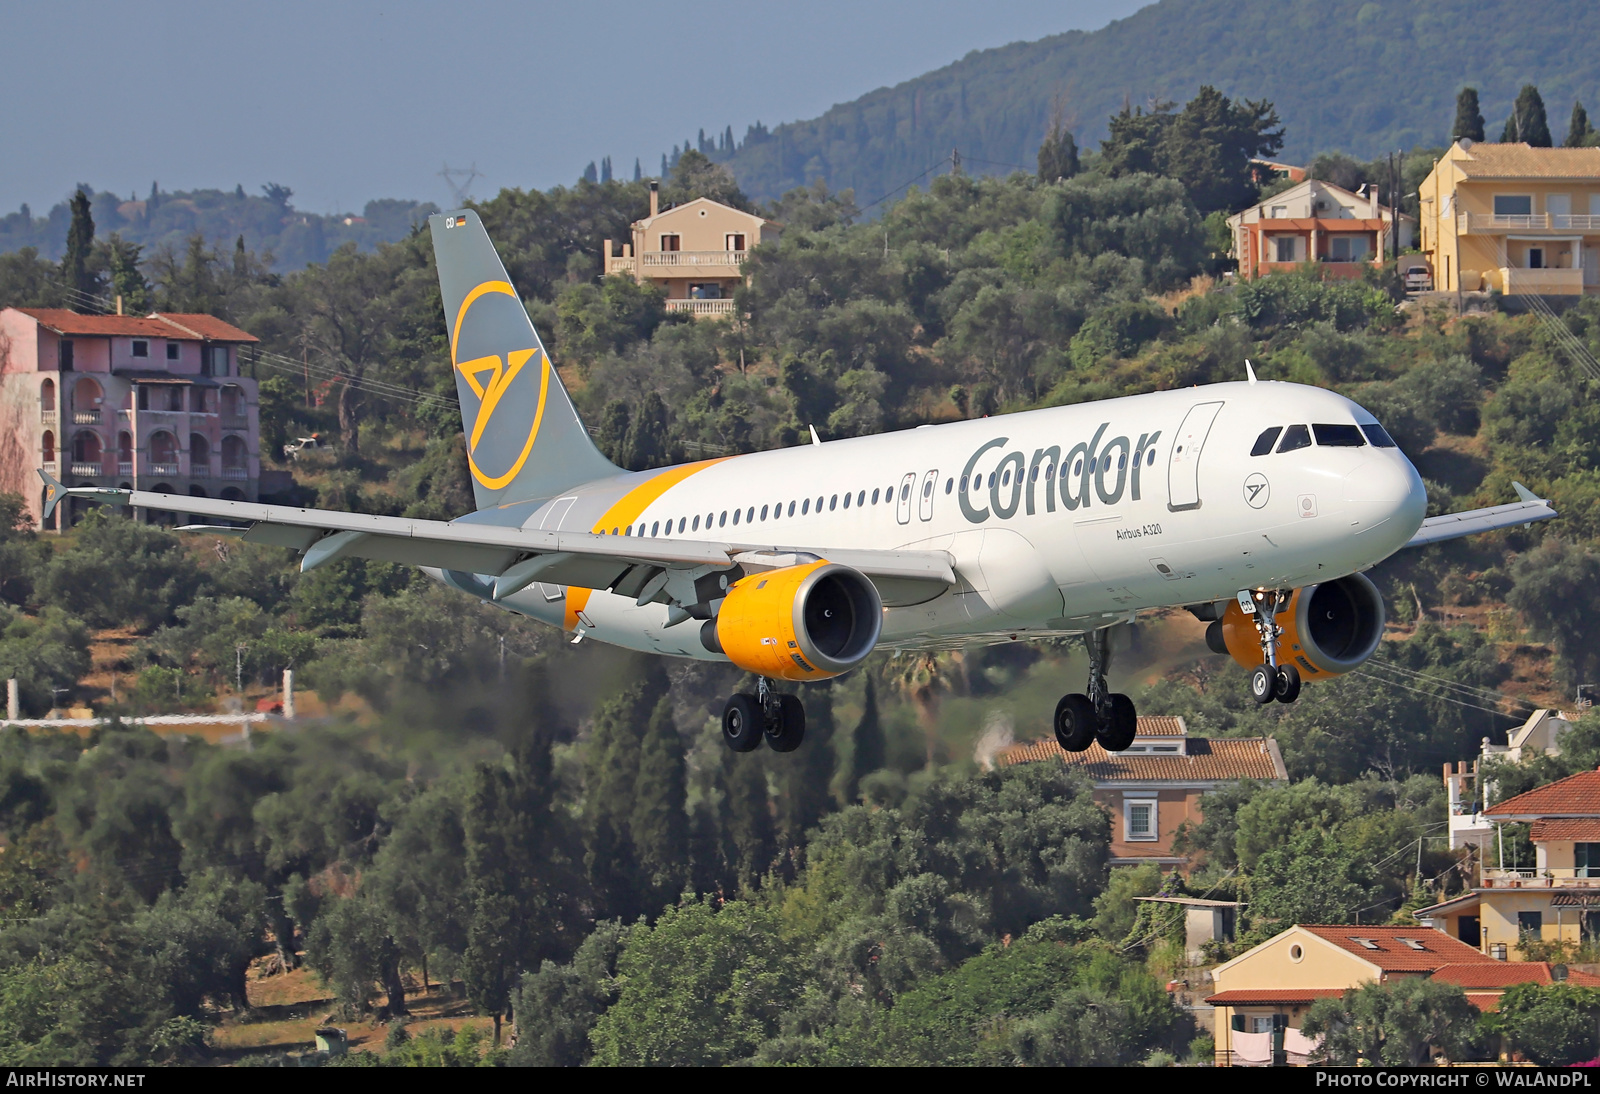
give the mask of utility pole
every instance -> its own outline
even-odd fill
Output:
[[[248,647],[242,644],[236,644],[236,692],[242,693],[242,662],[243,654],[247,651]]]
[[[961,163],[961,155],[958,148],[953,148],[951,156],[952,175],[960,175],[962,170]]]

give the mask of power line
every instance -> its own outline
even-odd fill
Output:
[[[858,208],[863,212],[868,209],[912,185],[929,174],[952,162],[952,156],[945,156],[930,166],[918,175],[894,188],[870,202]]]
[[[1524,699],[1508,695],[1496,689],[1465,684],[1432,674],[1417,671],[1387,660],[1372,659],[1367,665],[1402,674],[1412,678],[1446,687],[1477,698],[1514,702],[1534,709],[1534,704]]]

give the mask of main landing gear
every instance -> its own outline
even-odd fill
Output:
[[[1264,663],[1252,671],[1250,681],[1251,697],[1260,706],[1276,701],[1287,704],[1295,702],[1300,694],[1302,683],[1298,668],[1292,663],[1279,665],[1277,655],[1278,640],[1283,631],[1275,622],[1277,612],[1286,606],[1290,595],[1280,590],[1252,594],[1255,608],[1253,619],[1259,638]],[[1242,605],[1245,594],[1241,594]]]
[[[1109,658],[1109,630],[1101,629],[1084,636],[1091,663],[1087,694],[1068,694],[1059,701],[1054,715],[1054,728],[1058,744],[1067,752],[1083,752],[1096,740],[1107,752],[1119,752],[1131,746],[1137,731],[1137,714],[1132,700],[1124,694],[1108,692],[1105,674]]]
[[[794,751],[803,742],[805,727],[805,710],[798,696],[774,692],[765,678],[759,678],[757,694],[740,693],[732,696],[725,707],[722,718],[723,737],[726,743],[735,752],[748,752],[758,748],[763,739],[776,752],[785,753]]]

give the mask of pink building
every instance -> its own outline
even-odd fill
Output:
[[[238,350],[257,338],[209,315],[153,314],[145,317],[84,315],[63,309],[5,308],[0,311],[0,488],[23,495],[36,521],[42,512],[42,485],[34,470],[41,466],[71,486],[94,485],[257,501],[260,480],[257,382],[240,376]],[[82,510],[58,509],[58,529]]]

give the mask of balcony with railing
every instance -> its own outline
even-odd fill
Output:
[[[247,467],[235,466],[225,466],[221,468],[220,477],[229,480],[248,480],[249,476],[249,472]]]
[[[748,257],[748,251],[658,251],[654,252],[642,252],[638,257],[638,268],[643,276],[680,274],[686,276],[715,272],[719,276],[737,276],[740,267]]]
[[[1457,216],[1458,230],[1465,234],[1502,234],[1508,232],[1538,231],[1600,233],[1600,215],[1584,214],[1509,214],[1462,213]]]
[[[47,429],[57,429],[59,420],[57,411],[50,410],[48,411],[41,411],[41,427]]]
[[[211,463],[207,460],[196,460],[191,457],[190,470],[191,477],[202,478],[207,478],[211,476],[212,472]]]
[[[131,476],[133,473],[133,464],[130,462],[123,462],[119,461],[117,465],[117,472],[119,476]]]
[[[248,428],[248,418],[246,414],[229,412],[225,410],[221,415],[221,425],[223,429],[243,430]]]
[[[1481,880],[1484,888],[1504,889],[1565,890],[1600,890],[1600,868],[1568,868],[1540,870],[1532,868],[1486,868],[1482,871]]]
[[[698,316],[732,315],[736,304],[730,297],[722,299],[675,299],[666,301],[666,309],[670,312],[683,312]]]
[[[144,464],[144,472],[149,475],[175,476],[179,474],[179,465],[175,463],[161,463],[152,462]]]
[[[1500,267],[1501,291],[1507,295],[1523,294],[1556,295],[1581,295],[1584,291],[1584,270],[1580,268],[1532,268]]]
[[[72,414],[73,425],[99,425],[102,420],[102,411],[97,408],[74,410]]]
[[[102,475],[103,469],[99,463],[73,462],[70,466],[70,472],[73,476],[86,477],[96,477]]]

